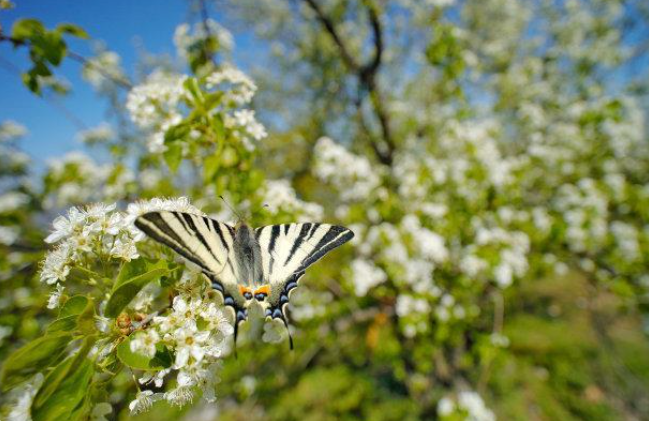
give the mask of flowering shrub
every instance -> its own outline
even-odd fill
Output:
[[[649,236],[649,150],[642,82],[627,83],[629,37],[625,19],[645,29],[637,2],[571,0],[560,3],[408,1],[385,7],[381,2],[300,2],[300,8],[275,0],[231,2],[228,12],[271,41],[268,67],[251,77],[233,64],[235,37],[213,20],[178,26],[173,41],[188,73],[173,65],[149,66],[140,80],[131,80],[116,53],[102,48],[82,65],[83,78],[106,100],[119,125],[104,124],[78,134],[84,144],[111,157],[101,163],[76,151],[47,165],[40,185],[29,183],[29,161],[18,149],[25,129],[10,121],[0,127],[1,168],[0,219],[0,355],[2,359],[3,416],[13,419],[105,419],[126,413],[151,418],[214,419],[216,396],[221,419],[363,418],[491,421],[495,419],[609,419],[631,415],[640,419],[649,408],[647,317]],[[152,210],[175,210],[207,215],[234,225],[242,215],[251,226],[299,221],[335,221],[355,230],[353,246],[311,269],[291,298],[289,327],[297,348],[289,354],[283,323],[251,319],[241,332],[237,360],[232,353],[233,322],[202,273],[170,250],[147,239],[132,225],[137,216]],[[40,222],[53,221],[49,233]]]

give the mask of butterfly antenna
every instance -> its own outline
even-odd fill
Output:
[[[235,211],[232,206],[231,207],[227,201],[226,201],[222,195],[219,195],[219,197],[232,212],[237,216],[239,220],[238,222],[243,220],[243,219],[238,212]]]

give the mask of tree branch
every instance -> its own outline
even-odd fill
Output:
[[[72,60],[87,66],[91,67],[105,78],[126,89],[131,89],[132,85],[129,81],[115,77],[104,71],[101,67],[97,66],[91,61],[87,59],[83,56],[73,51],[67,50],[67,56]],[[0,33],[0,42],[10,42],[14,47],[29,46],[29,42],[25,40],[17,39],[7,35]]]
[[[203,29],[205,32],[205,36],[206,40],[212,38],[212,34],[209,25],[209,14],[206,0],[199,0],[200,4],[200,10]],[[203,50],[203,54],[205,55],[205,59],[210,62],[214,65],[216,65],[214,54],[209,50],[207,45],[204,43]]]
[[[363,5],[367,8],[368,16],[373,35],[374,55],[364,64],[359,64],[353,57],[343,40],[338,33],[332,20],[324,12],[316,0],[303,0],[313,10],[317,18],[338,48],[343,61],[350,71],[359,79],[359,97],[356,103],[361,121],[361,127],[370,133],[369,129],[363,120],[362,105],[364,95],[369,96],[370,103],[380,126],[382,139],[385,144],[382,148],[370,134],[371,145],[380,162],[388,166],[392,164],[395,147],[390,127],[389,117],[383,105],[383,100],[376,79],[379,70],[382,63],[384,46],[383,31],[377,6],[370,0],[362,0]]]
[[[359,64],[355,60],[351,55],[348,49],[339,35],[331,19],[327,16],[319,5],[315,0],[304,0],[315,13],[318,20],[329,34],[341,53],[341,57],[350,70],[354,72],[358,72],[360,68]]]

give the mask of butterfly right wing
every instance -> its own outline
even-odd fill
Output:
[[[235,320],[235,333],[239,323],[247,318],[246,302],[239,291],[238,282],[238,271],[235,262],[233,249],[235,229],[228,225],[204,216],[181,212],[169,211],[147,212],[135,220],[135,226],[156,241],[168,246],[179,254],[200,267],[205,275],[210,279],[213,287],[221,296],[226,307],[233,309]]]

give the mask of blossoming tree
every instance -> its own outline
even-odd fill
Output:
[[[111,156],[110,162],[99,165],[86,155],[75,152],[49,164],[38,188],[27,182],[28,160],[16,150],[23,128],[10,121],[0,126],[0,147],[13,151],[0,176],[7,179],[0,197],[2,296],[0,327],[4,413],[10,419],[106,419],[124,412],[143,417],[213,417],[217,394],[220,417],[258,419],[330,418],[475,420],[512,419],[608,419],[626,416],[640,418],[648,409],[649,341],[642,326],[647,311],[649,252],[649,146],[646,135],[646,68],[636,62],[648,54],[637,33],[646,33],[648,11],[641,1],[568,0],[563,2],[483,1],[274,1],[221,3],[222,22],[247,23],[267,50],[263,70],[244,74],[231,60],[236,37],[207,16],[209,2],[199,2],[200,22],[180,25],[173,36],[180,63],[157,63],[138,81],[122,68],[118,53],[103,49],[81,62],[84,79],[107,101],[116,121],[78,134],[82,142]],[[200,270],[148,239],[132,224],[137,216],[152,210],[182,210],[234,223],[237,219],[220,194],[254,225],[300,221],[339,222],[355,230],[353,247],[326,261],[308,275],[290,305],[296,349],[288,353],[281,323],[251,322],[242,334],[236,360],[232,353],[233,322]],[[50,34],[86,36],[79,27],[61,26],[51,30],[23,21],[1,39],[32,50]],[[43,72],[25,80],[35,93],[48,88]],[[38,53],[33,60],[39,72],[59,65]],[[36,224],[46,216],[53,220],[50,231]],[[642,71],[645,79],[628,77],[629,69]]]

